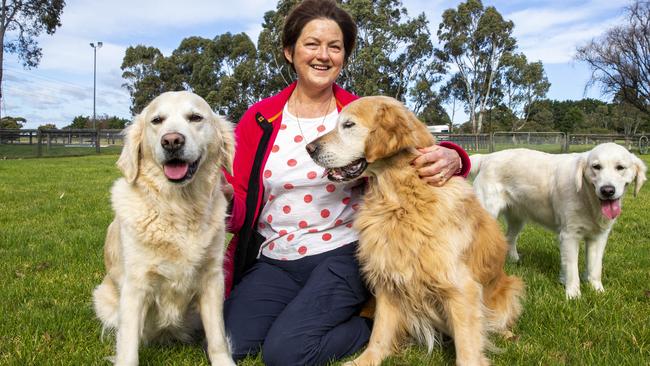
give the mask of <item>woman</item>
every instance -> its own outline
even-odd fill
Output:
[[[227,252],[233,275],[227,279],[227,289],[234,285],[225,304],[224,317],[233,347],[233,357],[238,360],[261,351],[266,365],[318,365],[350,355],[367,343],[370,333],[369,321],[357,315],[368,297],[355,257],[357,234],[350,228],[363,191],[363,181],[336,183],[328,181],[306,152],[306,144],[334,127],[339,110],[357,97],[338,87],[335,82],[354,47],[357,30],[353,19],[332,0],[305,0],[294,8],[285,21],[283,32],[284,57],[298,75],[297,81],[276,95],[256,103],[243,116],[235,131],[237,142],[233,176],[227,177],[234,190],[229,229],[235,234]],[[469,160],[466,153],[456,145],[447,143],[446,147],[435,146],[422,149],[423,155],[414,161],[424,179],[433,184],[442,184],[455,173],[465,175],[469,170]]]

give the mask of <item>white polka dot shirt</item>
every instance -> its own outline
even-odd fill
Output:
[[[334,111],[323,118],[302,118],[298,119],[290,113],[285,105],[280,129],[263,172],[264,195],[265,205],[258,220],[258,232],[267,239],[262,245],[261,252],[266,257],[279,260],[294,260],[307,256],[326,252],[358,240],[358,234],[352,228],[352,222],[363,192],[363,180],[339,183],[330,181],[323,175],[324,169],[313,162],[306,150],[307,143],[335,127],[338,111]]]

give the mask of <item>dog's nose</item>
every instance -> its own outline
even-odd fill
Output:
[[[311,156],[312,156],[318,152],[319,146],[319,145],[312,143],[310,143],[306,145],[306,149],[310,155]]]
[[[163,148],[167,151],[171,152],[176,151],[183,147],[185,143],[185,138],[183,134],[177,133],[168,133],[163,135],[161,139],[161,144]]]
[[[610,198],[610,197],[614,196],[615,192],[615,187],[610,185],[606,185],[601,187],[600,190],[601,195],[606,198]]]

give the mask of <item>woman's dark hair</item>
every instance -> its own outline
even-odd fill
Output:
[[[344,60],[346,63],[355,46],[357,34],[357,28],[356,24],[348,12],[339,7],[335,0],[304,0],[293,8],[285,20],[282,36],[282,49],[289,48],[293,54],[294,47],[302,31],[306,24],[315,19],[330,19],[337,23],[342,32],[345,53]]]

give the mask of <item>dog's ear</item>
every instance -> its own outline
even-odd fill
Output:
[[[141,146],[144,135],[144,111],[137,116],[135,118],[132,124],[125,128],[124,133],[124,145],[120,156],[116,164],[121,171],[128,183],[133,183],[137,177],[139,169],[140,154]]]
[[[635,155],[631,155],[633,156],[633,163],[636,174],[635,175],[635,183],[634,196],[637,196],[642,186],[646,180],[646,176],[647,168],[644,162],[639,158]]]
[[[235,150],[235,141],[233,133],[233,129],[232,124],[222,117],[217,115],[215,112],[214,117],[217,123],[218,128],[221,139],[221,144],[219,153],[221,157],[222,166],[231,176],[233,169],[233,162]]]
[[[396,102],[384,102],[380,104],[376,113],[374,124],[370,132],[366,142],[365,153],[365,159],[370,163],[382,158],[390,156],[405,148],[414,147],[424,147],[432,145],[435,141],[432,135],[428,131],[425,126],[413,113],[400,103]]]
[[[575,182],[576,192],[578,192],[582,189],[582,185],[584,177],[584,172],[587,165],[587,157],[585,156],[580,156],[578,159],[576,166],[575,177],[574,176]]]

